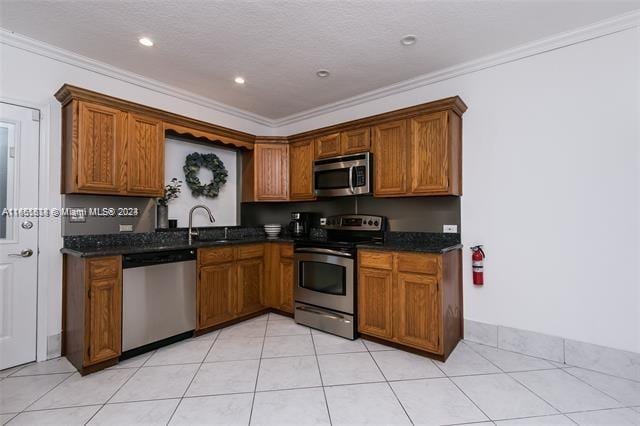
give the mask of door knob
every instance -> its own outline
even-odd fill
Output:
[[[23,250],[19,253],[9,254],[9,256],[22,257],[29,257],[33,255],[33,250],[31,249],[27,249]]]

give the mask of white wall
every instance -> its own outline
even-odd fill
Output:
[[[337,111],[280,129],[281,133],[289,134],[455,95],[461,96],[469,108],[463,118],[464,150],[462,213],[462,234],[465,247],[479,243],[486,244],[486,286],[475,289],[471,282],[468,248],[464,252],[464,310],[467,319],[520,328],[632,351],[640,352],[640,226],[640,149],[640,29],[628,30]]]
[[[235,150],[212,147],[168,138],[165,143],[165,182],[169,182],[174,176],[183,182],[180,197],[169,203],[169,219],[178,219],[178,227],[188,226],[188,217],[189,211],[195,204],[203,204],[210,208],[216,221],[215,224],[211,224],[205,211],[201,208],[194,212],[193,221],[194,226],[230,226],[237,225],[237,169],[236,158],[238,154]],[[187,155],[196,152],[203,154],[213,153],[220,158],[228,172],[227,181],[216,198],[201,197],[194,197],[185,181],[183,167]],[[209,170],[201,169],[199,175],[201,182],[206,183],[212,174]]]
[[[133,84],[38,54],[0,43],[0,98],[12,100],[17,103],[40,107],[50,115],[43,120],[45,141],[41,156],[50,160],[41,165],[40,169],[44,176],[40,200],[41,207],[59,207],[61,200],[59,191],[60,185],[60,124],[61,120],[60,105],[52,95],[65,83],[71,84],[124,99],[254,134],[270,134],[272,130],[254,122],[237,117],[178,98]],[[48,336],[59,335],[61,327],[61,256],[59,251],[62,246],[61,227],[59,221],[41,221],[40,232],[40,265],[39,300],[47,302],[46,308],[45,327]],[[41,347],[39,353],[47,350]]]

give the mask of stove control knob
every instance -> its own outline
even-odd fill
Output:
[[[380,223],[376,220],[374,223],[375,226],[378,226],[379,224]]]
[[[366,223],[368,223],[368,225],[372,225],[373,222],[370,220]]]

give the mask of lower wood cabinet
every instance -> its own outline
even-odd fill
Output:
[[[198,273],[197,296],[197,322],[198,328],[205,328],[234,319],[235,313],[235,298],[236,280],[235,267],[233,262],[223,263],[205,266],[201,266]]]
[[[358,331],[364,335],[382,339],[433,354],[445,360],[463,335],[461,264],[461,250],[455,250],[441,254],[428,254],[367,250],[360,250],[359,255],[358,292]]]
[[[290,243],[271,243],[266,258],[268,273],[268,277],[265,283],[265,295],[264,304],[269,307],[293,314],[294,271],[293,273],[293,245]]]
[[[64,255],[64,267],[63,353],[81,373],[85,374],[110,362],[115,363],[121,353],[122,303],[122,279],[121,256],[84,258]]]
[[[277,243],[246,244],[198,249],[197,318],[197,330],[203,330],[227,322],[234,319],[255,313],[269,307],[293,313],[293,247],[291,243]]]

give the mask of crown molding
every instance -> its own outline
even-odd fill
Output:
[[[278,134],[281,127],[293,124],[332,112],[437,83],[446,80],[551,51],[640,26],[640,9],[629,13],[519,46],[505,51],[400,82],[332,103],[277,119],[272,119],[230,106],[182,89],[121,69],[19,34],[0,28],[0,43],[30,52],[148,89],[160,93],[190,102],[273,129],[273,133]]]
[[[273,121],[265,117],[215,101],[211,99],[177,87],[122,69],[34,39],[0,28],[0,43],[23,50],[96,73],[147,89],[155,92],[170,96],[208,108],[264,126],[273,127]]]
[[[489,68],[540,54],[640,26],[640,9],[632,12],[586,26],[532,42],[495,54],[430,73],[332,103],[274,120],[273,127],[280,127],[293,124],[339,110],[351,107],[385,97],[390,96]]]

